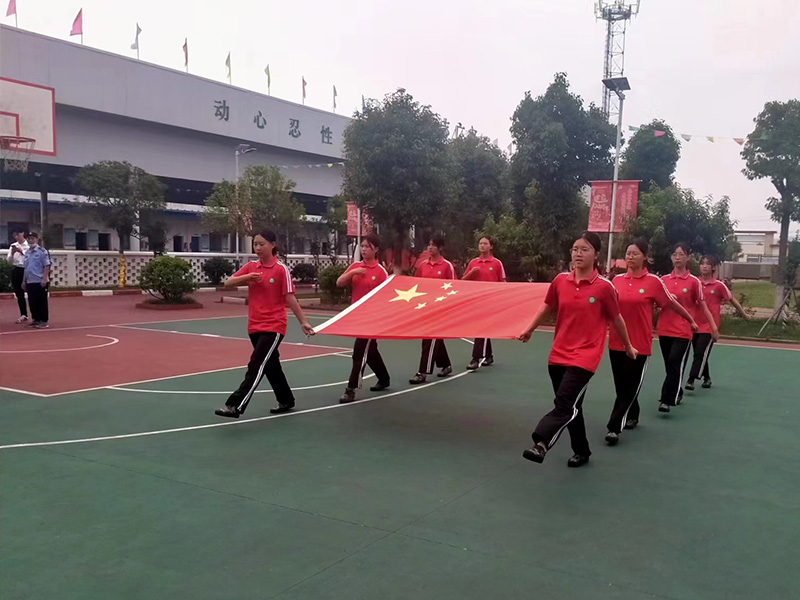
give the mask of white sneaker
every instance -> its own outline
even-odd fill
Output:
[[[26,315],[22,315],[24,316],[20,316],[15,322],[16,324],[20,324],[25,322],[29,320],[28,316]]]

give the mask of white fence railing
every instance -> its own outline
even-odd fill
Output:
[[[54,287],[68,287],[97,288],[117,286],[119,282],[119,270],[120,260],[118,252],[108,251],[75,251],[51,250],[50,255],[52,263],[51,274],[51,282]],[[167,253],[188,262],[197,281],[201,283],[210,283],[201,269],[206,260],[213,257],[222,257],[235,263],[236,255],[224,253]],[[127,285],[137,286],[141,270],[154,256],[152,252],[125,252]],[[315,263],[315,258],[311,255],[289,254],[286,261],[290,269],[300,263]],[[330,256],[319,256],[320,269],[329,266],[332,262]],[[240,254],[241,263],[255,259],[255,255]],[[336,261],[347,262],[347,256],[338,256]]]

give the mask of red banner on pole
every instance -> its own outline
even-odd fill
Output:
[[[349,337],[391,339],[463,338],[479,338],[512,339],[524,331],[544,301],[549,283],[505,283],[456,280],[451,281],[403,276],[392,276],[352,306],[315,328],[316,333]]]
[[[598,232],[608,232],[609,228],[613,185],[612,181],[591,181],[591,194],[588,230]],[[637,217],[638,203],[638,189],[639,181],[625,181],[617,181],[617,198],[615,214],[614,232],[623,232],[625,223],[628,219]]]
[[[358,208],[356,204],[352,202],[346,202],[347,214],[347,235],[355,237],[359,236],[358,229]],[[361,235],[363,236],[373,232],[373,223],[369,214],[365,210],[361,210]]]

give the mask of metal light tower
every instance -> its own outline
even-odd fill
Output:
[[[639,12],[640,0],[598,0],[595,5],[595,18],[606,21],[607,27],[605,50],[603,79],[609,79],[624,76],[624,62],[625,38],[627,22]],[[609,120],[616,118],[619,112],[619,104],[617,96],[609,89],[604,86],[602,109],[604,113]]]

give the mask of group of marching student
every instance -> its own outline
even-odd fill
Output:
[[[686,389],[694,389],[694,381],[702,377],[704,389],[711,387],[708,360],[712,345],[719,337],[720,306],[723,301],[730,301],[741,315],[747,318],[740,304],[733,298],[725,285],[714,278],[715,261],[707,256],[701,262],[701,280],[689,273],[687,266],[690,256],[688,245],[681,243],[676,245],[672,254],[673,271],[661,278],[647,272],[648,243],[642,239],[634,240],[626,249],[627,272],[610,280],[600,276],[597,266],[602,242],[595,233],[584,232],[571,247],[572,271],[558,275],[551,284],[544,303],[531,324],[517,339],[527,343],[536,328],[550,315],[556,314],[555,333],[548,366],[555,395],[554,408],[541,419],[532,435],[534,445],[523,452],[524,458],[541,464],[565,428],[569,430],[573,455],[568,461],[568,467],[580,467],[587,463],[591,454],[585,429],[582,407],[588,385],[602,358],[608,322],[612,324],[608,346],[616,394],[605,440],[609,446],[617,445],[622,429],[634,429],[638,424],[640,409],[638,398],[647,368],[652,346],[652,316],[654,306],[661,309],[657,329],[666,372],[658,410],[666,413],[682,401],[683,382],[690,346],[694,347],[695,356]]]
[[[357,302],[386,280],[389,274],[379,261],[380,239],[376,234],[369,234],[360,242],[361,261],[355,262],[337,279],[337,287],[352,287],[352,303]],[[370,391],[377,392],[386,390],[390,385],[390,376],[378,349],[377,339],[355,339],[351,371],[347,386],[339,401],[341,403],[350,403],[356,400],[356,389],[361,387],[365,369],[368,365],[377,378],[376,385],[370,387]],[[452,374],[452,365],[443,339],[423,339],[418,372],[408,382],[413,385],[425,383],[428,375],[433,374],[435,368],[439,368],[438,377],[446,377]],[[505,272],[501,261],[492,256],[492,241],[484,236],[479,241],[479,256],[469,263],[463,276],[465,280],[491,281],[500,282],[505,281]],[[417,265],[414,275],[418,277],[450,280],[457,279],[454,265],[443,257],[444,237],[432,236],[427,245],[428,257]],[[482,366],[489,366],[494,363],[491,340],[482,338],[474,340],[471,360],[467,366],[467,370],[475,370]]]

